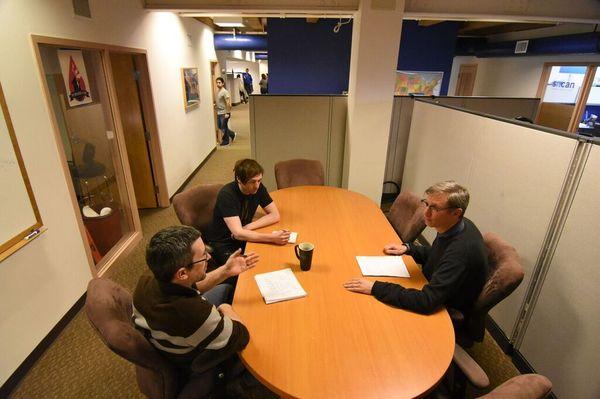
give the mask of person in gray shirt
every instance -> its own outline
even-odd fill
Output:
[[[223,78],[219,77],[216,80],[216,84],[218,89],[216,103],[218,127],[222,133],[222,138],[220,144],[222,146],[228,145],[235,140],[236,136],[235,132],[229,129],[228,125],[231,114],[231,97],[229,92],[224,87],[225,84]]]

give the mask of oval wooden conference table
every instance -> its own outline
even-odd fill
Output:
[[[388,242],[399,242],[399,238],[376,204],[363,195],[334,187],[304,186],[279,190],[271,194],[281,214],[280,223],[261,229],[264,233],[283,228],[298,232],[298,243],[307,241],[315,244],[311,271],[301,271],[292,244],[283,246],[249,243],[246,251],[258,252],[261,258],[257,266],[239,276],[233,305],[250,332],[250,342],[241,355],[242,361],[257,379],[283,397],[324,399],[337,398],[414,398],[426,393],[438,383],[449,366],[454,350],[454,331],[448,314],[444,309],[427,316],[387,306],[370,296],[349,292],[341,284],[349,279],[362,276],[355,255],[383,255],[382,248]],[[266,305],[259,291],[253,275],[290,267],[308,295],[303,298]],[[421,288],[427,281],[411,257],[404,256],[411,278],[376,278],[380,280],[400,283],[406,287]]]

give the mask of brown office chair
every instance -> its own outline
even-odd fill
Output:
[[[420,197],[411,192],[406,191],[400,193],[392,205],[388,215],[388,220],[403,242],[413,242],[422,232],[426,226],[424,219],[424,208],[421,206]]]
[[[542,399],[547,397],[550,393],[552,389],[552,384],[547,377],[537,374],[524,374],[512,378],[502,384],[489,393],[479,398],[480,399]]]
[[[172,201],[174,209],[179,220],[184,225],[191,226],[197,228],[204,236],[208,227],[212,224],[214,208],[216,203],[217,196],[220,190],[224,186],[221,184],[212,184],[210,185],[199,185],[179,193],[174,196]]]
[[[274,169],[277,186],[278,189],[307,185],[325,185],[324,170],[321,162],[317,160],[299,159],[291,159],[293,160],[282,161],[275,164]]]
[[[492,233],[486,233],[483,237],[488,254],[488,260],[490,269],[488,279],[473,307],[470,318],[465,322],[463,315],[454,309],[448,309],[455,327],[456,343],[453,361],[471,384],[479,388],[484,388],[489,385],[489,379],[483,370],[468,354],[463,348],[472,346],[475,341],[482,342],[485,332],[485,320],[489,311],[517,288],[523,279],[524,275],[523,269],[515,249],[497,235]]]
[[[115,353],[135,364],[138,386],[141,392],[150,399],[162,399],[207,398],[214,387],[214,372],[207,372],[187,381],[167,360],[160,355],[139,331],[135,329],[132,319],[132,295],[121,286],[106,278],[94,278],[88,285],[87,295],[85,307],[87,316],[91,324],[99,334],[103,342]]]

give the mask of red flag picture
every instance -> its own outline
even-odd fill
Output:
[[[82,50],[58,50],[58,55],[67,94],[69,105],[72,107],[85,104],[92,102],[91,94],[89,90],[89,83],[83,57]]]

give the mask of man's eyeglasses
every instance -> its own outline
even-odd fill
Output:
[[[190,263],[186,266],[189,268],[194,265],[194,264],[203,262],[208,261],[209,257],[209,255],[207,254],[201,259]]]
[[[426,199],[421,199],[421,203],[426,209],[426,211],[428,207],[430,209],[434,212],[439,212],[445,210],[451,209],[455,209],[457,207],[451,207],[439,208],[435,205],[431,205],[428,203]]]

